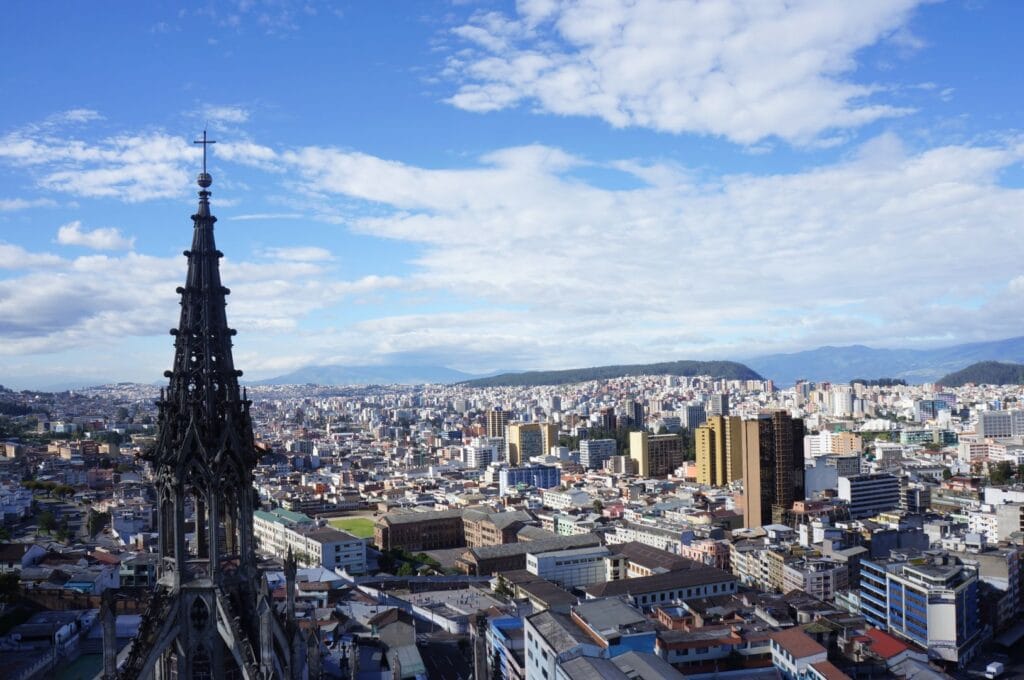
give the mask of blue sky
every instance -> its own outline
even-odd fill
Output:
[[[433,363],[473,372],[691,358],[733,358],[833,344],[923,347],[1020,335],[1022,305],[1022,54],[1015,28],[1024,23],[1024,6],[1014,2],[885,0],[850,2],[560,0],[312,3],[247,0],[243,2],[115,4],[19,3],[7,8],[0,32],[0,231],[0,383],[19,386],[157,379],[172,359],[168,329],[176,324],[175,286],[183,279],[199,156],[191,141],[207,125],[216,144],[210,162],[231,322],[240,329],[235,360],[254,379],[312,364]]]

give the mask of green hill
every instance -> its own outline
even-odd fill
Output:
[[[606,366],[552,371],[531,371],[519,373],[507,373],[490,377],[466,381],[460,384],[475,387],[560,385],[588,381],[640,375],[663,375],[690,376],[709,375],[715,378],[735,380],[760,380],[761,376],[745,365],[729,361],[685,361],[681,361],[647,364]]]
[[[965,368],[945,376],[936,382],[947,387],[959,387],[968,383],[996,385],[1011,385],[1024,384],[1024,364],[1006,363],[991,361],[982,361],[970,365]]]

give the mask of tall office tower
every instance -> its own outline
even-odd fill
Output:
[[[557,445],[558,428],[556,424],[542,423],[509,423],[507,427],[507,462],[513,466],[522,465],[532,457],[536,456],[547,455],[553,446]]]
[[[760,418],[743,421],[741,430],[742,442],[742,461],[744,485],[744,526],[750,528],[759,527],[770,523],[774,486],[775,466],[772,430],[770,417],[763,413]]]
[[[740,430],[742,471],[744,482],[744,523],[747,528],[782,522],[795,501],[805,499],[803,446],[804,426],[802,419],[793,419],[786,411],[777,411],[770,414],[762,414],[756,419],[743,422]]]
[[[490,463],[500,460],[499,447],[504,441],[499,438],[479,438],[463,448],[463,461],[468,468],[475,469],[481,469],[486,468]]]
[[[771,416],[774,441],[776,471],[775,476],[776,493],[772,509],[772,521],[779,524],[783,521],[785,513],[791,510],[794,500],[805,500],[805,490],[803,446],[803,439],[805,431],[803,419],[793,419],[787,411],[774,411]]]
[[[698,402],[690,402],[681,411],[681,418],[683,427],[694,430],[706,421],[707,417],[704,405]]]
[[[499,437],[503,438],[506,436],[505,429],[509,420],[509,413],[500,407],[485,412],[486,424],[486,435],[489,437]]]
[[[627,426],[643,428],[645,420],[645,410],[643,404],[635,400],[626,400],[623,404],[623,408]]]
[[[715,454],[715,431],[709,424],[705,423],[694,430],[695,456],[697,468],[697,480],[699,484],[712,486],[716,484],[717,474]]]
[[[710,396],[707,409],[707,413],[709,416],[713,415],[726,416],[730,415],[729,395],[725,393],[715,393]]]
[[[653,435],[645,431],[629,433],[630,450],[629,455],[636,463],[638,474],[647,477],[657,477],[667,475],[682,464],[683,455],[681,438],[676,434]]]
[[[549,399],[549,408],[552,413],[561,411],[561,397],[558,395],[552,395]]]
[[[550,455],[553,448],[559,446],[559,425],[556,423],[540,423],[542,438],[543,455]]]
[[[696,455],[698,474],[697,479],[699,483],[717,486],[723,486],[743,477],[742,447],[742,420],[736,416],[710,416],[705,424],[695,431]]]
[[[158,433],[155,447],[144,455],[154,470],[160,558],[157,583],[128,655],[118,664],[115,589],[105,590],[100,618],[104,635],[104,679],[288,678],[293,680],[320,676],[320,647],[315,634],[297,624],[294,609],[296,562],[289,552],[285,565],[288,604],[285,616],[280,618],[264,576],[257,570],[253,518],[256,496],[252,474],[257,463],[249,401],[239,386],[231,349],[234,330],[228,327],[225,313],[227,289],[220,284],[219,259],[209,201],[212,178],[205,171],[205,137],[204,133],[204,168],[199,177],[199,207],[194,216],[192,249],[185,251],[188,263],[185,286],[178,289],[181,309],[178,327],[171,331],[175,347],[173,369],[165,373],[170,382],[158,401]]]
[[[612,431],[617,429],[618,422],[616,417],[614,408],[601,408],[599,424],[601,428],[606,431]]]
[[[579,442],[580,463],[584,468],[590,470],[601,469],[605,462],[617,453],[616,439],[596,439],[594,440],[583,440]]]

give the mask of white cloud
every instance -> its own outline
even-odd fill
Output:
[[[260,253],[263,257],[293,262],[320,262],[333,260],[333,256],[330,251],[324,248],[311,246],[309,247],[287,247],[267,248]]]
[[[136,202],[160,198],[180,196],[187,185],[200,153],[185,140],[158,132],[110,137],[93,143],[47,135],[27,139],[20,130],[0,137],[0,161],[37,170],[37,182],[42,188],[83,197],[115,197],[127,202]]]
[[[351,332],[331,336],[334,349],[358,347],[364,356],[409,351],[475,359],[477,368],[508,367],[501,357],[522,357],[519,366],[682,357],[742,355],[830,342],[873,342],[891,347],[930,338],[937,323],[964,340],[997,337],[1007,326],[996,307],[969,302],[980,289],[1001,290],[1021,259],[1017,248],[1007,247],[1024,226],[1024,190],[1000,185],[1002,170],[1024,160],[1024,144],[1012,140],[1002,146],[953,146],[911,151],[894,135],[880,135],[842,161],[804,171],[766,176],[735,175],[703,180],[698,174],[672,165],[615,162],[614,168],[634,174],[641,187],[611,190],[581,181],[576,170],[588,164],[556,149],[535,146],[502,150],[465,169],[427,169],[340,149],[306,148],[279,154],[311,194],[372,202],[374,216],[347,218],[358,232],[419,244],[414,276],[402,285],[421,295],[437,294],[468,302],[470,311],[368,320]],[[496,309],[503,321],[497,328],[481,309]],[[934,310],[923,310],[921,301],[934,301]],[[493,357],[496,363],[481,366],[481,357]]]
[[[830,130],[855,128],[879,119],[908,113],[905,109],[873,101],[877,87],[852,81],[858,51],[889,37],[903,49],[923,46],[905,26],[919,0],[801,0],[785,3],[760,0],[535,0],[519,2],[514,18],[495,12],[480,12],[453,33],[472,46],[451,57],[445,74],[461,83],[449,102],[468,111],[489,112],[525,102],[546,113],[596,116],[616,127],[636,126],[674,133],[690,132],[722,136],[747,146],[773,136],[801,144],[812,142]]]
[[[51,199],[42,198],[34,199],[12,198],[14,199],[0,199],[0,212],[6,212],[22,210],[38,207],[53,207],[57,203]]]
[[[235,106],[218,106],[208,105],[203,107],[202,115],[205,120],[215,123],[240,124],[248,121],[250,116],[249,111],[243,107]]]
[[[174,292],[185,278],[186,260],[180,256],[161,258],[131,252],[120,255],[99,254],[70,258],[29,251],[19,246],[0,242],[0,269],[13,270],[16,275],[0,280],[0,355],[15,356],[71,351],[88,347],[97,352],[122,346],[132,338],[162,335],[178,322],[178,297]],[[254,263],[225,258],[221,266],[223,282],[231,288],[228,311],[230,324],[239,329],[243,343],[271,343],[276,333],[294,333],[303,318],[346,299],[401,286],[399,278],[370,276],[347,280],[324,268],[324,260],[306,261],[284,248]],[[64,233],[82,234],[80,226],[74,223]],[[315,259],[323,255],[311,247],[306,256]]]
[[[129,250],[133,248],[136,239],[124,237],[117,228],[100,228],[90,231],[82,231],[81,222],[76,220],[61,226],[58,231],[57,238],[57,243],[64,245],[79,246],[97,250]]]
[[[53,123],[74,123],[78,124],[91,122],[104,119],[103,116],[98,112],[94,110],[83,108],[78,108],[65,111],[50,118]]]

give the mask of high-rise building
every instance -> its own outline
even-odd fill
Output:
[[[696,402],[692,402],[684,406],[681,410],[681,416],[682,426],[690,430],[694,430],[706,421],[706,412],[703,404]]]
[[[805,500],[804,460],[803,451],[804,425],[802,419],[793,419],[787,411],[776,411],[742,423],[740,434],[745,503],[744,514],[745,526],[754,527],[783,522],[786,513],[791,510],[795,500]]]
[[[558,439],[558,425],[551,423],[511,423],[506,426],[507,438],[507,462],[513,466],[521,465],[532,457],[537,456],[547,455],[553,446],[557,445]]]
[[[707,415],[727,416],[730,415],[729,395],[726,393],[715,393],[710,395],[710,397],[707,408]]]
[[[935,551],[920,553],[909,551],[894,551],[889,559],[862,559],[860,584],[861,610],[868,623],[926,648],[931,659],[962,666],[975,653],[981,630],[979,611],[979,581],[977,571],[953,556]]]
[[[609,407],[601,409],[599,416],[599,421],[598,421],[600,428],[606,431],[612,431],[617,429],[618,423],[614,408]]]
[[[280,617],[257,564],[255,551],[253,471],[257,463],[249,401],[239,385],[231,348],[235,331],[228,327],[225,310],[228,291],[221,283],[218,252],[214,238],[214,218],[209,207],[211,176],[206,173],[204,133],[204,168],[199,177],[199,207],[194,216],[192,248],[184,252],[188,262],[185,286],[178,289],[181,309],[178,327],[171,331],[175,347],[173,368],[165,373],[170,382],[158,401],[158,431],[156,446],[146,454],[155,476],[159,560],[157,586],[142,617],[139,632],[122,664],[117,661],[115,601],[105,597],[100,617],[104,636],[104,678],[187,680],[199,678],[320,677],[320,647],[296,621],[294,608],[297,564],[290,551],[285,560],[287,604],[285,617]]]
[[[500,407],[495,408],[485,412],[486,426],[486,435],[489,437],[500,437],[504,438],[506,436],[505,429],[509,419],[509,413]]]
[[[763,415],[757,419],[747,420],[742,423],[742,459],[744,486],[744,526],[753,528],[763,526],[770,523],[774,490],[775,466],[772,430],[770,417]]]
[[[696,457],[698,472],[697,481],[702,484],[722,486],[742,478],[742,420],[736,416],[710,416],[705,424],[695,431]]]
[[[627,426],[643,428],[645,421],[645,410],[643,404],[635,400],[626,400],[623,404],[623,409]]]
[[[630,446],[630,457],[636,462],[638,474],[645,477],[652,477],[665,476],[681,465],[683,457],[681,436],[675,434],[653,435],[646,431],[630,432],[629,438]]]
[[[899,477],[884,473],[860,474],[850,476],[839,476],[838,481],[838,497],[847,502],[849,507],[850,517],[855,519],[874,516],[879,513],[895,509],[900,505],[901,493]]]
[[[583,440],[579,442],[580,459],[580,463],[584,468],[589,470],[600,469],[606,461],[616,454],[617,448],[615,439],[597,439],[593,440]]]
[[[481,469],[500,459],[500,452],[504,441],[500,438],[491,438],[483,437],[473,441],[463,449],[463,461],[468,468],[475,469]]]

